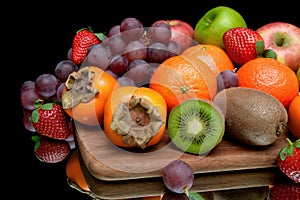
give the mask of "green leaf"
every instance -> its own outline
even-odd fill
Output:
[[[275,51],[271,49],[268,49],[264,51],[263,56],[263,57],[267,58],[271,58],[276,59],[277,57],[277,55]]]
[[[279,153],[280,158],[283,162],[286,158],[287,152],[287,146],[285,147],[283,147]]]
[[[38,109],[34,109],[32,112],[30,117],[29,118],[30,121],[36,123],[38,122],[40,114],[39,116],[39,114]]]
[[[53,103],[47,103],[42,105],[41,104],[41,109],[46,110],[51,110],[53,107]]]
[[[256,51],[256,55],[257,53],[258,57],[262,55],[263,55],[264,51],[264,48],[265,46],[263,41],[256,41],[255,45]]]
[[[35,136],[37,135],[31,137],[31,138],[35,143],[34,147],[34,151],[35,153],[38,148],[39,148],[40,144],[40,136]]]

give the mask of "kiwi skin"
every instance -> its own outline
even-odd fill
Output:
[[[288,129],[288,116],[287,111],[281,102],[273,96],[265,92],[256,89],[243,87],[232,87],[223,90],[214,97],[213,102],[220,107],[225,117],[225,134],[238,141],[244,143],[255,146],[265,146],[273,143],[283,134],[287,133]]]

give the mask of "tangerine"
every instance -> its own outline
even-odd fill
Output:
[[[292,100],[288,109],[288,120],[289,118],[288,125],[291,132],[296,138],[300,138],[300,122],[299,124],[300,116],[300,93]]]
[[[238,76],[239,82],[238,86],[254,88],[268,93],[272,95],[278,99],[287,109],[294,97],[298,95],[299,87],[297,78],[295,73],[286,65],[282,63],[275,59],[271,58],[260,57],[249,61],[240,67],[236,72]]]
[[[187,56],[180,55],[174,56],[167,59],[157,67],[152,76],[149,83],[149,87],[155,90],[161,94],[164,98],[166,100],[168,113],[174,107],[185,100],[192,98],[201,98],[205,99],[210,100],[216,95],[217,89],[217,82],[216,75],[206,63],[201,60],[191,61]]]
[[[213,45],[209,44],[197,44],[186,49],[182,54],[191,58],[199,59],[203,61],[214,71],[218,74],[220,72],[224,70],[232,70],[236,69],[232,61],[224,50],[218,46]]]

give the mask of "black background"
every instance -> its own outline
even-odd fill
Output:
[[[155,21],[161,19],[178,19],[188,22],[194,27],[199,19],[211,8],[221,5],[228,6],[238,11],[244,18],[249,28],[255,29],[267,23],[277,21],[285,21],[300,26],[300,18],[296,6],[286,2],[276,4],[270,1],[261,6],[262,1],[231,1],[186,0],[178,2],[176,1],[161,1],[115,2],[95,1],[97,2],[85,1],[77,3],[74,2],[55,4],[50,1],[31,5],[30,3],[13,5],[9,14],[3,17],[7,28],[2,28],[5,34],[14,37],[10,39],[4,37],[1,39],[10,43],[6,51],[10,59],[7,68],[14,82],[14,103],[6,101],[2,106],[15,109],[13,118],[9,118],[10,126],[17,130],[2,132],[9,136],[9,141],[1,141],[5,144],[4,157],[2,163],[9,169],[4,172],[9,179],[6,184],[7,195],[32,199],[91,199],[86,195],[82,194],[69,187],[66,182],[65,169],[65,162],[54,164],[44,164],[37,160],[33,153],[33,143],[30,138],[32,133],[24,129],[22,122],[22,108],[19,100],[21,84],[27,80],[33,80],[42,73],[53,73],[57,63],[66,58],[67,52],[71,46],[72,38],[77,30],[84,27],[91,26],[94,32],[107,32],[113,26],[119,24],[125,17],[135,17],[141,20],[144,26],[149,26]]]

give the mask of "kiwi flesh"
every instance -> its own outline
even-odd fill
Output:
[[[213,101],[222,111],[225,118],[225,135],[230,137],[237,141],[247,144],[257,146],[265,146],[274,143],[280,136],[288,131],[288,116],[287,111],[281,102],[276,98],[268,93],[256,89],[243,87],[231,87],[233,88],[228,88],[216,94]]]
[[[210,101],[204,99],[196,98],[192,98],[182,102],[171,110],[169,114],[168,121],[168,132],[172,142],[181,150],[188,153],[201,155],[208,154],[222,139],[224,134],[225,128],[225,120],[221,110]]]

